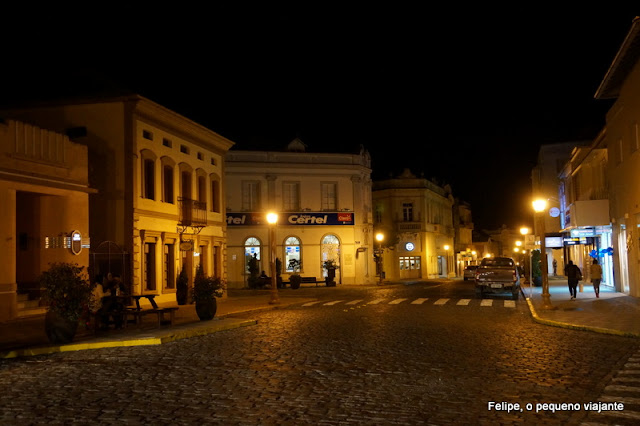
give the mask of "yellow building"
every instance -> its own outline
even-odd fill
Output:
[[[447,184],[443,187],[427,179],[413,175],[409,170],[405,170],[399,177],[374,182],[373,192],[375,223],[376,232],[381,231],[385,236],[386,245],[393,244],[393,250],[384,250],[383,258],[385,275],[387,280],[451,277],[456,275],[455,263],[456,259],[454,240],[453,210],[454,199],[451,193],[451,189]]]
[[[7,119],[0,122],[0,256],[2,263],[0,270],[0,321],[41,311],[38,307],[40,292],[38,277],[52,262],[69,262],[88,267],[89,261],[88,243],[89,229],[88,221],[89,213],[88,201],[91,191],[88,182],[87,147],[71,142],[65,134],[52,131],[19,121]]]
[[[99,192],[90,198],[90,232],[92,248],[91,265],[93,274],[118,273],[133,294],[156,294],[159,302],[176,301],[176,277],[184,264],[191,280],[198,264],[202,263],[206,274],[224,278],[225,230],[223,183],[225,154],[233,143],[212,131],[140,95],[125,96],[58,103],[11,110],[6,113],[11,116],[74,135],[74,140],[88,146],[90,186]]]
[[[295,270],[305,277],[316,277],[319,281],[328,274],[323,266],[325,261],[332,260],[339,266],[335,281],[339,284],[366,284],[375,282],[375,267],[373,263],[372,238],[370,159],[368,153],[363,150],[358,154],[320,153],[304,152],[304,145],[298,138],[290,143],[287,152],[244,151],[229,151],[226,157],[226,166],[229,286],[246,287],[248,283],[248,261],[254,254],[259,261],[259,269],[270,276],[269,229],[265,217],[268,210],[280,214],[275,233],[276,257],[282,261],[282,278],[286,282]]]

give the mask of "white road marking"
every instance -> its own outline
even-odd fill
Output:
[[[384,301],[385,299],[383,298],[381,299],[376,299],[368,303],[369,304],[373,305],[378,304]]]
[[[321,303],[321,301],[315,301],[313,302],[309,302],[302,305],[303,307],[307,307],[312,306],[316,304]]]
[[[493,303],[493,299],[483,299],[480,304],[480,306],[491,307]]]
[[[350,302],[346,303],[346,305],[354,305],[359,303],[363,301],[362,299],[357,299],[359,300],[354,300]]]
[[[426,300],[427,302],[428,298],[419,298],[411,302],[411,304],[423,304]]]
[[[469,304],[471,300],[472,299],[460,299],[457,303],[457,305],[465,306]]]
[[[438,299],[434,304],[435,305],[443,305],[447,303],[450,299],[446,298],[440,298],[442,299]]]
[[[401,299],[396,299],[390,302],[389,303],[389,304],[393,304],[393,305],[402,303],[404,301],[409,300],[405,298],[399,298]]]
[[[505,300],[504,303],[504,307],[511,308],[515,308],[516,306],[516,302],[513,300]]]
[[[337,301],[333,301],[325,303],[324,306],[332,306],[334,305],[342,302],[342,300],[335,300]]]

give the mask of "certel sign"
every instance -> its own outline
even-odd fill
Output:
[[[287,213],[279,213],[278,225],[354,225],[354,213],[350,212],[337,212],[333,213],[323,212],[289,212]],[[248,226],[267,225],[265,213],[251,212],[245,212],[241,213],[227,213],[227,226]]]

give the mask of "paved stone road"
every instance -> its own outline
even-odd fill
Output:
[[[640,346],[635,339],[544,326],[531,321],[525,302],[518,301],[515,308],[506,308],[497,301],[492,306],[412,303],[415,299],[467,299],[466,290],[454,286],[434,287],[415,286],[378,289],[367,293],[348,291],[325,301],[345,300],[339,304],[288,308],[251,315],[259,320],[258,325],[158,346],[106,349],[0,361],[0,423],[5,424],[222,424],[226,425],[287,424],[579,424],[585,420],[586,411],[527,411],[524,404],[598,401],[613,378],[637,352]],[[507,412],[487,409],[490,401],[520,403],[524,411]],[[351,300],[408,299],[401,303],[345,304]]]

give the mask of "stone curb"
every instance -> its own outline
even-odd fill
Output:
[[[626,337],[632,337],[636,338],[640,337],[640,333],[624,332],[619,330],[596,327],[579,325],[557,321],[541,318],[537,313],[530,298],[526,297],[530,312],[535,322],[546,325],[562,328],[595,332],[597,333],[614,335]]]

